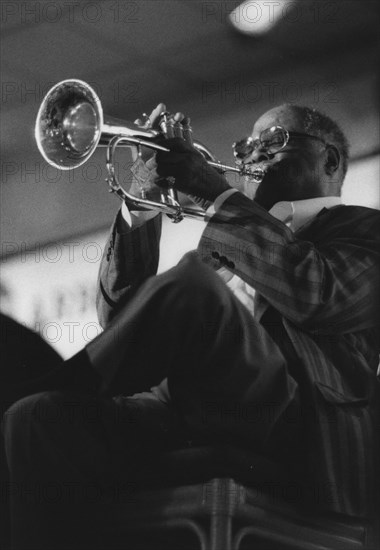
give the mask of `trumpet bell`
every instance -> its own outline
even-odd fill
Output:
[[[35,128],[35,137],[39,151],[48,163],[61,170],[67,170],[78,167],[86,162],[98,146],[101,136],[103,124],[103,113],[100,100],[93,89],[83,81],[77,80],[64,80],[55,85],[45,97],[38,112]]]

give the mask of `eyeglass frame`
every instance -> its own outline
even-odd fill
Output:
[[[289,131],[281,126],[273,126],[266,129],[261,132],[259,138],[253,140],[252,136],[247,136],[247,137],[233,143],[232,148],[234,149],[233,153],[237,163],[241,163],[258,148],[260,144],[268,154],[274,154],[280,151],[285,148],[291,138],[309,138],[317,140],[321,142],[326,146],[330,145],[323,138],[305,133]],[[273,130],[280,129],[285,133],[286,139],[283,145],[277,150],[274,153],[270,153],[266,147],[262,144],[261,139],[261,135],[268,130]],[[244,140],[245,139],[246,143],[252,142],[253,148],[251,152],[246,155],[242,158],[238,158],[235,148],[236,145]]]

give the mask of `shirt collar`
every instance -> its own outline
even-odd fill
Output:
[[[284,223],[293,231],[297,231],[302,226],[308,222],[313,218],[324,208],[330,208],[342,204],[341,197],[331,196],[320,197],[295,201],[282,201],[275,204],[269,212],[273,216]]]

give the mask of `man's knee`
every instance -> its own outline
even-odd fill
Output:
[[[230,299],[232,295],[231,291],[224,282],[211,267],[207,266],[200,258],[195,250],[184,255],[178,264],[164,275],[169,283],[176,287],[177,291],[191,303],[196,299],[207,300],[208,307],[212,306],[212,302],[219,303]]]
[[[8,408],[4,415],[2,423],[2,430],[5,435],[9,430],[13,431],[14,428],[18,429],[18,426],[25,426],[28,421],[32,418],[33,412],[38,405],[40,401],[45,399],[45,392],[43,393],[34,394],[23,398],[14,403],[11,407]]]
[[[2,431],[5,438],[15,432],[30,431],[31,425],[48,426],[56,426],[64,416],[67,416],[67,407],[69,403],[74,410],[79,407],[79,398],[71,396],[59,391],[48,391],[35,394],[22,398],[11,406],[4,415],[2,423]]]

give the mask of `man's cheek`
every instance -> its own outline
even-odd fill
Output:
[[[299,182],[307,180],[310,178],[310,167],[307,162],[305,162],[300,159],[298,162],[293,159],[284,159],[275,164],[269,175],[268,180],[270,179],[271,183],[276,184],[284,188],[290,189],[298,184]]]

